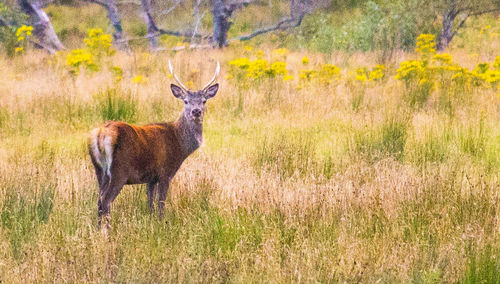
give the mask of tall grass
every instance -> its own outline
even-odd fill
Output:
[[[346,71],[336,88],[313,84],[301,89],[295,89],[293,83],[274,80],[272,104],[266,99],[265,87],[240,89],[225,77],[227,63],[239,55],[240,48],[228,48],[223,51],[184,51],[168,56],[186,75],[194,65],[203,79],[210,77],[213,71],[206,57],[219,58],[222,64],[221,88],[216,97],[208,101],[204,129],[204,146],[187,159],[173,180],[168,195],[164,221],[149,213],[145,185],[126,186],[113,204],[111,228],[106,236],[97,230],[97,182],[86,150],[86,136],[89,129],[106,120],[122,120],[139,124],[176,119],[183,105],[169,93],[165,53],[130,56],[119,52],[108,59],[123,68],[123,78],[118,84],[106,69],[71,77],[58,67],[45,64],[48,55],[34,51],[0,64],[0,158],[0,282],[51,282],[59,280],[70,282],[449,282],[494,282],[498,280],[499,206],[500,102],[492,90],[478,89],[474,99],[454,102],[454,115],[449,115],[433,104],[437,100],[436,93],[429,94],[428,103],[413,107],[405,101],[404,86],[395,80],[392,67],[383,81],[366,83],[362,100],[356,104],[344,76],[359,66],[376,64],[373,54],[337,55],[325,59],[322,55],[300,52],[289,53],[286,66],[292,73],[303,68],[302,57],[309,56],[312,64],[332,61]],[[450,51],[458,61],[473,65],[469,56],[460,49]],[[137,74],[148,78],[141,84],[131,82]],[[401,54],[400,62],[413,56]]]

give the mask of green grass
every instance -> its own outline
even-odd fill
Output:
[[[26,256],[26,252],[22,249],[26,243],[34,240],[37,235],[37,231],[40,226],[48,221],[53,209],[53,198],[54,196],[53,189],[44,189],[38,194],[29,199],[22,196],[16,191],[9,191],[6,196],[1,209],[0,219],[2,227],[6,232],[6,236],[10,241],[13,256],[19,261]]]

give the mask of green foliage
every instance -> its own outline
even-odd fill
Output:
[[[301,176],[306,175],[312,169],[312,165],[314,162],[315,150],[312,141],[307,135],[299,133],[295,135],[288,135],[282,134],[275,137],[266,138],[257,149],[256,153],[253,154],[253,163],[254,167],[259,174],[264,169],[278,171],[281,177],[288,178],[297,173]]]
[[[487,245],[486,247],[477,252],[472,252],[468,260],[466,271],[465,275],[461,282],[465,284],[480,283],[500,283],[500,262],[498,258],[498,250],[495,250],[491,245]]]
[[[364,3],[359,16],[355,14],[351,17],[346,17],[353,19],[340,26],[336,25],[333,18],[327,14],[319,12],[306,19],[300,29],[298,37],[300,42],[307,47],[326,53],[330,53],[334,50],[351,51],[367,51],[380,50],[380,61],[384,61],[390,58],[394,50],[399,49],[410,50],[414,45],[416,36],[422,28],[418,23],[418,12],[409,8],[409,4],[405,1],[381,1],[379,2],[369,1]]]
[[[75,76],[79,74],[81,69],[83,68],[92,72],[98,71],[103,66],[103,58],[111,55],[115,53],[115,51],[112,47],[112,39],[111,35],[103,33],[102,29],[90,29],[88,35],[84,40],[86,47],[85,49],[73,49],[66,57],[66,65],[71,75]],[[112,72],[119,76],[121,81],[121,75],[115,72],[119,72],[116,66],[111,67]]]
[[[361,154],[369,159],[377,159],[386,156],[392,156],[398,159],[403,158],[404,150],[408,134],[408,122],[406,119],[394,117],[388,117],[382,125],[374,128],[370,128],[359,130],[354,133],[353,140],[351,144],[351,151],[355,154]]]
[[[24,197],[19,193],[8,190],[2,205],[0,215],[0,219],[2,227],[5,231],[9,239],[14,256],[19,260],[24,256],[23,251],[23,245],[36,236],[37,228],[42,224],[47,222],[52,211],[53,207],[53,189],[49,188],[45,188],[33,199]]]
[[[135,122],[136,118],[137,110],[137,101],[131,93],[125,94],[120,90],[113,88],[107,88],[106,90],[98,93],[95,97],[97,101],[98,108],[101,115],[102,120],[106,121],[109,120],[115,120],[129,122]]]
[[[3,47],[8,57],[13,57],[16,52],[16,48],[18,45],[18,37],[16,34],[18,28],[27,22],[27,16],[19,11],[11,8],[6,4],[0,1],[0,17],[7,22],[8,26],[0,26],[0,43]]]

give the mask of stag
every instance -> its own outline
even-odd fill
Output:
[[[200,91],[192,91],[182,84],[174,72],[172,65],[169,60],[170,71],[178,85],[171,84],[171,90],[173,95],[184,102],[184,108],[182,114],[176,121],[164,123],[156,123],[139,126],[117,121],[108,121],[102,126],[92,130],[88,140],[88,149],[98,182],[99,187],[98,208],[98,224],[100,228],[102,220],[106,220],[106,228],[109,228],[110,210],[111,204],[126,184],[147,184],[148,205],[153,213],[155,198],[158,192],[158,214],[161,221],[163,215],[166,196],[172,179],[185,159],[202,145],[203,117],[206,109],[205,104],[207,100],[215,96],[219,87],[218,83],[214,83],[220,71],[219,61],[213,78]]]

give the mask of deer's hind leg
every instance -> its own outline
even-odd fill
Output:
[[[159,184],[155,181],[147,184],[147,191],[148,203],[150,210],[151,213],[155,212],[154,211],[154,203],[156,195],[158,191],[158,187],[157,184]]]
[[[108,177],[106,178],[108,182],[105,183],[100,189],[98,203],[98,227],[101,227],[101,223],[104,218],[106,228],[109,228],[110,214],[110,208],[112,203],[117,196],[121,191],[127,180],[125,176],[117,175],[113,175],[112,178]]]

